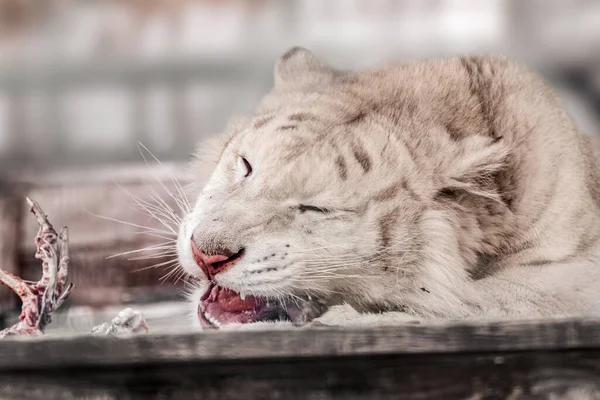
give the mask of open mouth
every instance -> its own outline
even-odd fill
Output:
[[[325,310],[325,306],[321,302],[311,299],[290,301],[286,303],[253,296],[247,296],[243,297],[238,293],[232,290],[220,287],[212,282],[200,300],[198,307],[198,317],[204,329],[218,329],[226,325],[235,324],[242,324],[266,321],[289,321],[297,325],[301,325],[322,314]]]

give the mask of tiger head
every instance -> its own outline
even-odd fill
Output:
[[[458,58],[440,62],[409,64],[357,73],[342,72],[321,64],[307,49],[295,48],[285,53],[276,65],[274,89],[266,96],[253,116],[233,122],[217,148],[215,160],[202,190],[194,196],[195,204],[180,226],[177,249],[181,266],[200,283],[195,298],[200,319],[207,326],[282,317],[272,304],[278,301],[293,305],[296,299],[318,298],[324,305],[346,302],[363,311],[404,308],[407,296],[419,296],[455,286],[457,291],[480,253],[498,251],[494,237],[503,237],[499,229],[511,229],[507,199],[502,195],[502,176],[508,151],[505,139],[491,130],[470,83],[466,61]],[[210,165],[202,156],[192,169],[194,179],[200,181]],[[203,144],[199,153],[205,153],[210,146]],[[447,295],[437,301],[453,302]],[[492,61],[503,67],[504,59]]]

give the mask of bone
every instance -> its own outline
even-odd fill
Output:
[[[109,323],[107,322],[92,328],[91,334],[95,336],[120,335],[125,334],[148,333],[148,326],[141,312],[130,308],[126,308],[118,313],[116,317]]]
[[[26,198],[28,205],[38,224],[39,228],[35,238],[36,248],[35,257],[42,261],[42,275],[39,281],[34,283],[27,282],[10,273],[0,269],[0,282],[18,295],[22,302],[21,314],[17,323],[6,329],[0,331],[0,338],[13,335],[36,335],[43,334],[45,328],[51,321],[52,315],[68,297],[73,287],[72,283],[67,284],[68,278],[68,236],[66,226],[58,235],[37,201]]]

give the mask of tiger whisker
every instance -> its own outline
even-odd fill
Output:
[[[91,212],[87,210],[85,210],[86,212],[95,217],[106,220],[123,224],[125,225],[148,230],[146,231],[150,231],[160,233],[167,233],[171,234],[171,232],[166,231],[155,228],[150,227],[126,221],[120,220],[116,218],[98,215]]]
[[[173,257],[177,256],[177,253],[173,251],[169,251],[167,252],[163,252],[145,256],[139,256],[128,258],[127,259],[127,260],[132,261],[137,261],[155,259],[164,258],[169,256]]]
[[[174,263],[177,263],[177,260],[174,260],[172,259],[167,261],[159,263],[144,267],[139,269],[133,270],[133,272],[138,272],[151,269],[160,267]]]
[[[127,251],[111,255],[106,257],[106,259],[108,259],[122,256],[146,251],[150,251],[161,250],[170,249],[175,245],[162,246],[164,245],[151,245],[153,246],[148,246],[143,248],[132,250]]]
[[[153,211],[151,208],[159,208],[150,203],[146,201],[140,199],[136,196],[121,186],[118,182],[114,181],[115,185],[126,194],[148,215],[154,218],[159,221],[162,225],[170,231],[176,233],[171,225],[164,220],[165,217],[161,218],[155,214],[164,213],[164,210],[160,210],[160,208],[158,212]],[[175,221],[174,224],[178,224]]]
[[[170,197],[176,202],[180,209],[183,213],[188,212],[191,208],[189,202],[179,183],[172,177],[171,180],[175,186],[181,197],[179,198],[169,191],[165,184],[159,180],[157,180],[161,186]],[[140,142],[138,142],[138,150],[140,145],[160,166],[163,166],[162,161],[161,163],[155,155],[144,145]],[[148,165],[148,162],[142,151],[140,149],[140,154],[141,154],[146,164]]]
[[[138,236],[141,235],[149,236],[153,237],[167,240],[171,238],[172,235],[170,233],[169,236],[165,236],[165,234],[161,234],[153,232],[150,232],[138,231],[133,234]]]
[[[177,263],[167,267],[165,268],[170,271],[158,279],[161,283],[159,284],[161,285],[170,277],[171,277],[174,273],[177,278],[178,271],[180,270],[179,268],[179,264]],[[178,279],[176,278],[175,283],[176,283]]]

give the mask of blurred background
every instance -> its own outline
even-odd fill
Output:
[[[593,0],[291,0],[0,0],[0,168],[5,171],[17,168],[48,168],[139,161],[136,141],[142,141],[163,160],[184,160],[197,140],[222,129],[230,115],[251,110],[261,95],[270,88],[273,66],[277,57],[293,44],[308,47],[324,60],[346,69],[360,68],[387,61],[447,54],[493,52],[511,55],[541,72],[559,88],[584,132],[600,132],[600,2]]]
[[[356,69],[389,61],[454,54],[503,53],[526,63],[547,78],[559,92],[582,131],[588,134],[600,133],[600,1],[591,0],[131,0],[0,0],[0,196],[7,197],[25,182],[26,191],[38,191],[39,201],[47,206],[47,213],[80,232],[94,228],[90,240],[81,242],[79,263],[94,271],[95,280],[88,280],[88,287],[104,288],[89,298],[80,298],[81,305],[98,304],[114,286],[148,288],[156,277],[113,278],[120,275],[89,255],[95,251],[107,255],[109,246],[126,248],[133,245],[127,238],[131,231],[85,218],[74,210],[80,208],[118,209],[106,182],[115,179],[137,187],[155,173],[137,173],[132,169],[143,161],[136,143],[142,142],[161,160],[176,166],[188,159],[190,151],[199,140],[222,130],[230,116],[250,111],[271,86],[273,66],[278,56],[294,44],[309,48],[326,63],[345,69]],[[35,272],[30,252],[35,228],[22,208],[4,206],[4,258],[14,272],[28,274],[26,264]],[[104,171],[93,188],[82,171]],[[100,247],[94,245],[102,228],[106,239]],[[79,272],[81,283],[93,273]],[[123,304],[125,288],[115,301]],[[29,181],[22,176],[38,177]]]

